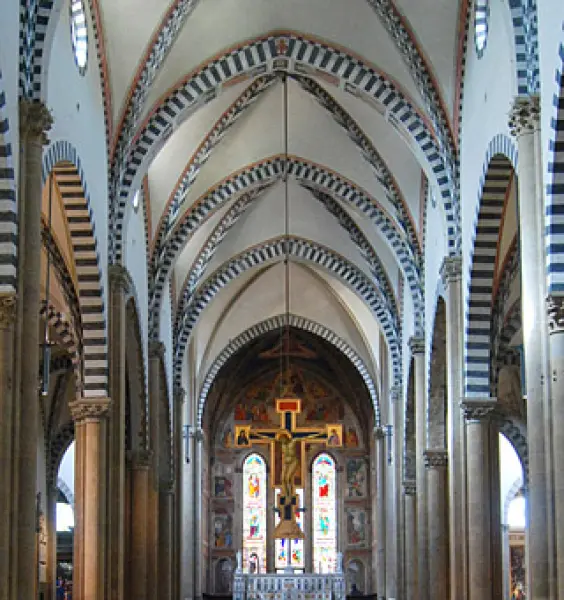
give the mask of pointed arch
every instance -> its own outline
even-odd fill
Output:
[[[102,281],[102,271],[97,250],[97,242],[93,215],[90,206],[90,200],[80,159],[74,147],[66,141],[57,141],[48,148],[43,158],[43,181],[45,182],[51,172],[55,175],[61,194],[67,219],[76,266],[79,303],[83,326],[84,361],[83,370],[83,384],[85,396],[107,396],[108,376],[106,327]]]
[[[266,68],[272,71],[274,58],[285,60],[288,72],[305,71],[314,74],[321,72],[338,78],[342,84],[352,85],[359,94],[385,104],[393,122],[411,138],[425,157],[443,199],[449,237],[449,252],[456,254],[461,241],[456,182],[455,158],[448,153],[448,143],[441,152],[436,139],[436,133],[426,117],[419,112],[407,93],[399,88],[387,75],[342,48],[303,34],[294,32],[273,32],[264,36],[247,41],[204,64],[182,79],[153,107],[144,122],[138,128],[133,121],[130,130],[125,132],[118,145],[112,171],[112,184],[115,188],[110,213],[110,260],[120,259],[122,251],[122,223],[133,183],[139,178],[148,158],[154,155],[186,115],[216,97],[222,86],[236,76],[252,77]]]
[[[401,381],[401,348],[399,344],[397,315],[388,312],[377,289],[369,278],[354,265],[328,248],[306,239],[290,236],[288,255],[297,259],[315,264],[331,272],[365,301],[374,314],[379,323],[390,349],[395,382]],[[286,238],[278,237],[261,243],[232,258],[221,266],[204,282],[181,318],[175,342],[174,366],[177,386],[181,384],[182,363],[189,338],[203,310],[222,288],[241,274],[248,270],[269,262],[282,260],[286,255]]]
[[[465,349],[465,397],[482,397],[490,394],[490,353],[493,293],[497,248],[498,231],[502,216],[506,192],[517,167],[517,151],[513,143],[507,136],[501,134],[494,137],[488,147],[479,186],[477,209],[471,245],[469,287],[467,297]]]
[[[264,334],[274,330],[279,330],[286,325],[312,333],[327,341],[337,348],[354,366],[362,378],[367,388],[371,398],[375,414],[376,427],[380,425],[380,412],[377,385],[364,361],[351,346],[331,330],[320,324],[307,318],[292,314],[287,319],[286,314],[273,317],[256,324],[246,330],[230,341],[227,345],[217,356],[209,368],[203,381],[198,400],[198,427],[202,427],[202,421],[208,394],[217,375],[221,369],[234,354],[243,347]],[[179,369],[177,375],[177,384],[180,385],[181,374]]]
[[[419,265],[404,234],[384,208],[364,190],[347,179],[325,167],[302,158],[293,156],[288,156],[288,165],[284,155],[275,155],[248,166],[228,176],[199,198],[175,225],[162,249],[158,265],[153,275],[153,283],[150,292],[150,305],[153,317],[158,319],[165,284],[178,257],[192,235],[213,213],[219,207],[243,191],[254,194],[268,184],[281,179],[285,170],[302,186],[315,194],[322,193],[340,200],[365,214],[380,232],[405,273],[416,307],[422,303]]]

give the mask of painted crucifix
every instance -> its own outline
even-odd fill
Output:
[[[334,424],[317,427],[298,427],[296,423],[297,416],[302,410],[301,399],[294,397],[290,390],[291,386],[286,386],[281,398],[276,399],[276,411],[280,416],[280,427],[275,429],[255,429],[250,426],[241,427],[236,433],[236,446],[248,447],[255,443],[269,445],[273,465],[281,464],[279,469],[274,468],[274,486],[280,489],[277,508],[280,520],[274,532],[274,539],[303,539],[304,535],[296,521],[296,510],[300,508],[296,491],[296,478],[301,466],[302,482],[304,477],[304,466],[301,459],[305,454],[305,443],[320,443],[330,447],[342,446],[342,425]],[[239,439],[245,440],[242,444],[238,443]]]

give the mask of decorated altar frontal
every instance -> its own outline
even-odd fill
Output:
[[[345,600],[346,596],[345,579],[343,573],[325,574],[282,573],[276,574],[249,574],[237,571],[234,578],[233,595],[233,600]]]

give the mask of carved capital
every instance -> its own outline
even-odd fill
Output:
[[[510,112],[508,124],[511,135],[517,138],[524,134],[531,133],[540,128],[540,99],[538,95],[533,96],[517,97]]]
[[[167,481],[161,482],[160,487],[159,489],[160,493],[167,495],[174,495],[175,491],[175,485],[174,481],[170,480],[171,481]]]
[[[128,293],[132,287],[132,279],[127,269],[122,264],[113,264],[108,267],[108,277],[110,288],[119,290]]]
[[[152,461],[152,452],[148,450],[144,449],[140,449],[133,453],[132,458],[132,465],[134,469],[147,469],[151,467]]]
[[[384,439],[385,435],[385,431],[383,427],[375,427],[373,431],[374,438],[377,440],[381,440]]]
[[[411,337],[408,342],[409,347],[412,355],[415,356],[415,355],[424,354],[425,350],[425,342],[424,338],[420,337]]]
[[[549,296],[547,299],[547,310],[549,330],[549,334],[564,333],[564,297]]]
[[[416,484],[415,480],[405,480],[404,482],[403,480],[403,485],[404,495],[409,496],[415,496],[416,494]]]
[[[394,385],[390,390],[390,401],[394,403],[400,400],[402,395],[402,390],[401,386],[397,385]]]
[[[186,398],[186,391],[184,388],[180,387],[175,387],[173,392],[173,396],[176,403],[183,404]]]
[[[49,144],[47,133],[51,128],[53,121],[52,115],[45,105],[41,102],[33,102],[29,100],[20,100],[19,107],[19,116],[20,134],[23,139],[31,140],[36,139],[43,145]]]
[[[84,422],[99,421],[107,415],[109,410],[110,402],[110,398],[81,398],[70,403],[69,404],[70,411],[73,419],[77,424]]]
[[[161,342],[157,340],[149,340],[149,358],[163,358],[165,351],[165,345]]]
[[[490,416],[496,405],[496,398],[487,398],[485,399],[467,399],[461,402],[461,407],[464,412],[464,416],[467,422],[486,420]]]
[[[442,264],[440,268],[440,275],[442,280],[445,287],[454,282],[460,281],[462,274],[462,259],[459,257],[445,257]]]
[[[426,450],[423,454],[425,467],[429,469],[432,468],[446,468],[448,465],[448,454],[446,450],[438,450]]]
[[[0,330],[9,328],[15,322],[16,312],[16,296],[13,292],[9,294],[0,294]]]

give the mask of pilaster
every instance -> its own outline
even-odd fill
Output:
[[[553,464],[558,465],[563,464],[564,458],[564,297],[550,296],[547,300],[547,310],[549,334],[552,408],[553,436]],[[555,534],[558,596],[564,598],[564,472],[562,468],[556,468],[554,474]]]
[[[0,600],[7,600],[9,596],[9,584],[11,571],[10,557],[12,522],[11,513],[12,499],[14,491],[12,484],[13,455],[12,444],[14,410],[13,365],[14,354],[13,350],[16,309],[16,297],[14,293],[0,295],[0,479],[3,483],[0,487],[0,557],[4,557],[0,562]]]
[[[542,186],[543,171],[540,132],[540,101],[538,96],[517,97],[509,117],[509,129],[517,141],[519,156],[518,172],[519,212],[519,228],[521,256],[521,291],[527,403],[527,420],[529,451],[529,507],[530,513],[528,558],[529,592],[532,598],[550,598],[555,596],[555,555],[553,487],[553,468],[551,454],[553,429],[551,420],[550,397],[546,385],[549,377],[548,360],[549,349],[547,319],[544,303],[546,295],[546,262],[544,228],[544,198]]]
[[[448,459],[447,451],[442,449],[427,449],[424,454],[425,467],[427,471],[428,513],[428,533],[430,564],[429,563],[430,597],[434,600],[446,600],[448,593],[448,581],[449,577],[448,564],[448,553],[449,549],[448,536],[448,520],[446,494]]]
[[[142,450],[135,453],[132,462],[132,482],[133,492],[131,544],[131,571],[132,575],[130,584],[131,596],[137,600],[149,600],[147,584],[148,580],[148,534],[147,525],[149,505],[149,489],[150,485],[149,476],[152,460],[151,451]]]
[[[108,533],[108,543],[106,567],[106,582],[108,599],[119,600],[124,599],[125,557],[125,501],[126,459],[125,455],[126,359],[126,299],[133,283],[126,268],[119,264],[113,264],[108,267],[109,293],[109,321],[108,325],[109,337],[109,384],[112,401],[108,426],[107,447],[108,460],[112,467],[107,475],[108,483],[107,505],[108,509],[107,527]]]
[[[43,103],[21,100],[19,106],[20,151],[18,256],[18,289],[15,364],[16,391],[14,400],[16,425],[14,454],[15,474],[15,499],[12,510],[17,523],[11,541],[11,550],[16,557],[12,565],[12,600],[31,600],[37,597],[36,578],[29,575],[36,571],[36,509],[35,502],[37,487],[37,443],[39,428],[38,380],[39,364],[39,314],[41,286],[41,213],[42,187],[42,148],[48,142],[47,134],[52,124],[52,117]]]
[[[429,565],[428,540],[427,479],[424,458],[427,440],[426,397],[425,354],[425,342],[423,338],[412,337],[409,341],[409,346],[414,362],[415,425],[416,443],[416,487],[417,491],[416,504],[417,517],[416,521],[417,531],[417,581],[418,597],[422,600],[429,600]]]
[[[181,563],[182,538],[183,532],[182,524],[183,496],[182,474],[185,463],[182,430],[184,402],[186,394],[184,389],[175,387],[173,394],[173,458],[174,462],[173,466],[174,478],[177,483],[174,496],[173,523],[173,547],[172,570],[172,582],[173,598],[180,597],[181,582],[180,577],[182,571],[180,567]]]
[[[382,427],[376,427],[373,432],[375,444],[376,466],[376,548],[377,554],[376,565],[376,588],[378,600],[386,598],[386,495],[385,482],[386,462],[385,439],[385,433]]]
[[[404,567],[405,579],[404,583],[405,599],[418,598],[417,587],[417,529],[416,522],[417,518],[416,495],[416,484],[415,480],[407,480],[403,482],[404,508]]]
[[[466,419],[467,439],[468,508],[469,554],[469,600],[493,600],[493,577],[491,561],[491,502],[489,445],[490,431],[490,416],[495,406],[495,399],[467,399],[462,405]]]
[[[440,272],[446,292],[446,334],[447,386],[447,449],[449,458],[448,465],[448,537],[450,541],[448,562],[450,575],[450,600],[467,600],[467,552],[466,541],[467,537],[466,524],[466,440],[463,414],[460,409],[460,402],[463,392],[463,322],[462,261],[460,256],[444,258]]]

